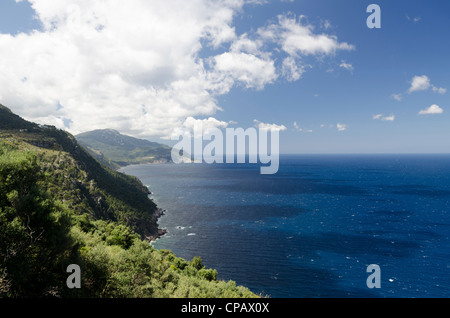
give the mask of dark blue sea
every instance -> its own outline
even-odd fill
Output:
[[[255,292],[275,298],[305,298],[370,297],[421,298],[450,297],[450,155],[291,155],[281,157],[279,173],[272,175],[260,175],[260,165],[248,164],[184,164],[180,165],[168,164],[137,165],[126,167],[120,171],[138,177],[153,193],[151,197],[166,212],[159,222],[160,227],[168,230],[168,234],[154,243],[155,248],[172,250],[178,256],[189,260],[200,255],[206,267],[217,269],[221,280],[233,280]],[[370,274],[366,269],[371,263],[380,267],[380,288],[368,288],[366,281]]]

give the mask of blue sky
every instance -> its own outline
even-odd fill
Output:
[[[256,121],[287,127],[280,135],[281,151],[285,153],[408,153],[449,152],[450,47],[447,34],[450,29],[450,3],[444,0],[422,1],[301,0],[287,1],[193,1],[190,7],[176,12],[159,4],[142,8],[139,1],[128,1],[120,15],[115,5],[107,6],[97,1],[60,1],[59,7],[50,7],[42,0],[16,2],[8,0],[0,2],[0,66],[7,70],[0,78],[0,101],[27,119],[54,124],[75,133],[98,128],[113,128],[137,137],[155,139],[166,137],[179,126],[186,126],[188,117],[223,127],[253,127]],[[370,29],[366,26],[367,6],[376,2],[381,8],[382,29]],[[121,26],[119,21],[136,21],[134,28]],[[151,18],[154,11],[166,19]],[[148,19],[142,13],[149,9]]]

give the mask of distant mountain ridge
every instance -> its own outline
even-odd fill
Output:
[[[114,168],[125,166],[131,164],[154,163],[166,163],[171,162],[171,147],[158,143],[136,138],[122,134],[116,130],[110,129],[103,129],[83,133],[75,136],[78,142],[83,146],[95,157],[100,161]]]

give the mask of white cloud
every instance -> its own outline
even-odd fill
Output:
[[[345,69],[349,71],[353,71],[354,70],[354,66],[351,64],[344,61],[342,61],[340,65],[340,67]]]
[[[314,26],[302,22],[305,16],[296,17],[288,13],[289,14],[278,15],[278,21],[267,26],[257,29],[257,36],[265,43],[273,43],[280,47],[281,52],[288,55],[282,61],[281,75],[289,81],[295,81],[300,79],[306,68],[312,66],[303,64],[302,58],[308,56],[319,56],[334,55],[338,51],[347,51],[354,50],[355,47],[345,42],[339,42],[337,37],[333,35],[314,33]]]
[[[398,101],[402,101],[403,97],[402,94],[392,94],[391,96],[394,100]]]
[[[322,22],[322,27],[326,30],[331,28],[332,26],[331,22],[328,20],[326,20]]]
[[[276,70],[273,60],[260,58],[254,55],[240,52],[227,52],[215,57],[214,58],[214,69],[219,73],[223,80],[227,81],[227,76],[229,84],[238,81],[244,83],[247,88],[252,88],[263,89],[265,85],[272,83],[277,79]]]
[[[421,76],[414,76],[411,82],[411,87],[409,88],[409,92],[411,93],[417,91],[423,91],[428,90],[431,86],[430,79],[425,75]]]
[[[302,75],[305,71],[303,66],[299,66],[295,60],[295,59],[291,57],[288,57],[283,60],[282,67],[282,74],[287,80],[292,82],[300,79]]]
[[[195,131],[201,131],[202,135],[209,134],[213,132],[214,130],[227,128],[230,123],[220,121],[212,117],[205,119],[196,119],[192,117],[188,117],[182,125],[182,128],[175,128],[172,134],[172,137],[177,137],[186,133],[191,133],[189,134],[194,135]]]
[[[177,0],[155,1],[130,0],[125,2],[116,0],[29,0],[43,28],[27,34],[0,34],[0,102],[27,119],[56,125],[75,134],[92,129],[112,128],[137,137],[169,137],[175,131],[184,127],[197,117],[213,119],[220,108],[216,97],[227,93],[238,84],[247,88],[262,89],[282,77],[292,81],[299,80],[305,69],[301,57],[309,55],[329,55],[354,49],[352,45],[339,41],[335,35],[316,34],[313,27],[287,15],[279,15],[277,21],[250,33],[238,35],[232,19],[249,3],[260,4],[264,0]]]
[[[311,129],[304,129],[300,127],[297,123],[298,122],[294,122],[294,127],[298,132],[309,133],[313,133],[313,130]]]
[[[445,94],[447,90],[447,89],[440,87],[440,88],[433,86],[432,89],[433,91],[438,93],[441,94]]]
[[[442,114],[444,111],[441,107],[435,104],[419,112],[419,115],[427,115]]]
[[[447,89],[440,87],[436,87],[435,85],[431,84],[430,78],[425,75],[421,75],[423,76],[414,76],[411,82],[411,87],[410,87],[408,92],[411,93],[417,91],[425,91],[431,88],[434,92],[441,94],[445,94],[447,90]]]
[[[304,130],[296,123],[298,122],[294,122],[294,126],[297,131],[301,132]]]
[[[386,116],[382,114],[376,114],[378,115],[374,115],[373,118],[374,120],[391,121],[391,122],[395,121],[395,115],[392,115]]]
[[[337,127],[338,131],[346,131],[348,129],[348,125],[339,123],[338,122]]]
[[[386,116],[381,119],[384,121],[395,121],[395,117],[396,119],[395,115],[388,115],[390,116]]]
[[[223,85],[213,81],[219,77],[207,70],[198,55],[203,46],[202,41],[214,47],[233,41],[236,37],[232,23],[233,14],[244,6],[244,1],[227,0],[221,1],[194,0],[189,2],[176,0],[160,1],[131,1],[61,0],[56,2],[44,0],[29,0],[43,26],[43,30],[15,36],[0,33],[0,85],[2,92],[2,103],[28,119],[54,123],[56,118],[70,118],[73,122],[69,130],[74,133],[97,128],[114,128],[129,134],[148,136],[169,136],[173,128],[190,116],[209,116],[221,109],[214,98],[225,91]]]
[[[378,120],[382,118],[383,116],[383,114],[376,114],[378,115],[374,115],[373,118],[374,120]]]
[[[284,131],[288,128],[283,125],[272,124],[264,123],[263,123],[255,119],[254,121],[256,128],[267,130]]]
[[[412,21],[416,23],[420,21],[421,21],[421,17],[416,17],[412,18],[407,14],[406,13],[406,17],[408,21]]]
[[[283,50],[291,56],[296,57],[303,55],[332,54],[339,50],[354,50],[355,47],[345,42],[339,42],[336,36],[324,34],[313,34],[313,26],[302,24],[301,21],[304,17],[300,15],[299,22],[295,16],[294,17],[287,15],[278,15],[278,24],[272,24],[264,28],[260,28],[258,32],[263,38],[271,40],[280,44]]]
[[[257,55],[261,53],[260,50],[264,43],[259,39],[254,40],[250,39],[247,33],[245,33],[232,43],[231,47],[231,51],[236,52],[242,52],[251,53]]]

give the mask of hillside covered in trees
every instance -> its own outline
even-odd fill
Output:
[[[103,129],[83,133],[75,136],[78,142],[96,159],[110,167],[115,169],[132,164],[155,163],[166,163],[171,162],[171,147],[158,143],[132,137],[124,135],[115,130],[109,129]]]
[[[148,242],[162,234],[157,225],[159,209],[148,197],[149,191],[138,179],[115,171],[103,165],[95,159],[68,133],[49,126],[42,126],[25,121],[0,104],[0,297],[21,298],[57,297],[70,298],[76,297],[95,298],[162,298],[207,297],[220,298],[257,297],[254,293],[232,281],[217,280],[217,271],[205,268],[199,256],[190,261],[179,258],[168,250],[156,250]],[[81,269],[81,289],[69,289],[65,283],[69,274],[65,271],[70,264],[78,264]]]

